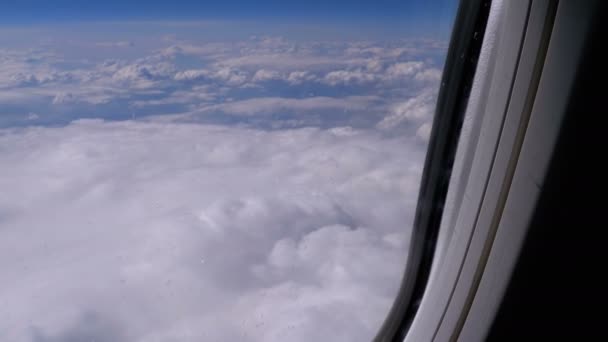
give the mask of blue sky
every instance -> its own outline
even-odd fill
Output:
[[[12,23],[35,22],[48,22],[70,20],[106,20],[129,19],[231,19],[287,17],[285,18],[328,18],[332,19],[341,18],[353,19],[372,18],[400,18],[408,20],[436,20],[439,12],[454,12],[454,1],[441,0],[437,1],[419,0],[336,0],[332,1],[322,0],[294,1],[272,0],[234,0],[212,1],[183,0],[171,1],[160,0],[134,1],[109,0],[103,1],[62,0],[4,0],[0,17],[5,24],[7,19]]]
[[[122,1],[118,0],[98,1],[60,0],[53,1],[34,0],[7,0],[0,5],[0,27],[17,27],[21,28],[44,27],[44,28],[94,22],[173,21],[181,22],[190,21],[221,22],[229,24],[216,34],[229,37],[231,33],[246,30],[277,30],[299,32],[303,24],[307,30],[312,29],[311,24],[323,27],[324,31],[337,32],[343,36],[353,33],[379,37],[389,35],[402,35],[448,38],[445,36],[456,8],[456,2],[451,0],[426,1],[422,0],[376,0],[356,1],[340,0],[336,1],[316,0],[309,1],[247,0],[201,1],[192,0],[168,1],[157,0],[145,1]]]

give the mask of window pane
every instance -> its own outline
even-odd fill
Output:
[[[134,3],[113,0],[82,3],[63,0],[11,3],[0,15],[0,245],[0,340],[14,341],[370,341],[377,332],[396,296],[405,261],[426,148],[456,1],[429,3],[424,1],[308,2],[286,4],[270,1],[225,1],[220,4],[185,1]]]

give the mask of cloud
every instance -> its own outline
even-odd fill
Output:
[[[28,119],[26,120],[36,120],[40,118],[40,116],[38,114],[31,112],[29,113],[28,113],[26,118]]]
[[[432,124],[429,122],[423,124],[418,128],[416,132],[416,136],[423,140],[424,142],[428,142],[429,140],[432,127]]]
[[[290,68],[307,68],[331,65],[339,65],[351,62],[332,57],[311,55],[285,54],[255,54],[246,56],[230,58],[226,60],[221,61],[222,65],[234,67],[272,67],[281,69]]]
[[[432,82],[436,84],[441,80],[442,72],[442,71],[436,68],[430,68],[416,73],[415,79],[419,81]]]
[[[371,72],[379,72],[382,70],[384,66],[382,61],[378,59],[373,59],[369,61],[366,66],[366,69]]]
[[[96,46],[110,48],[125,48],[134,47],[135,45],[133,42],[129,41],[118,41],[114,42],[101,42],[95,43]]]
[[[114,98],[114,94],[102,91],[91,91],[87,89],[74,89],[66,88],[67,91],[61,92],[54,92],[48,90],[40,93],[40,95],[49,94],[53,94],[51,104],[64,106],[78,104],[86,104],[97,105],[109,103]]]
[[[310,81],[314,81],[318,78],[317,77],[306,71],[292,71],[294,72],[290,72],[287,78],[287,82],[293,85],[297,85],[306,82]]]
[[[261,82],[273,80],[277,80],[282,78],[281,74],[278,72],[273,70],[259,69],[254,75],[252,79],[253,82]]]
[[[419,182],[440,73],[438,67],[445,47],[434,41],[308,41],[266,36],[220,42],[188,41],[179,33],[164,38],[151,33],[90,39],[87,32],[74,34],[91,50],[56,44],[40,49],[0,49],[0,283],[0,339],[14,342],[105,341],[370,341],[391,306],[401,278]],[[144,43],[133,46],[126,38]]]
[[[177,72],[174,77],[175,80],[180,81],[190,81],[202,79],[209,76],[209,71],[207,70],[199,69],[197,70],[188,70]]]
[[[302,98],[261,97],[225,103],[220,105],[213,105],[202,109],[203,112],[216,111],[220,111],[227,114],[238,115],[270,114],[290,111],[336,110],[340,111],[349,110],[361,110],[372,106],[374,102],[378,98],[371,96],[354,96],[338,98],[315,96],[314,97]]]
[[[238,86],[243,84],[247,80],[248,76],[247,72],[229,67],[223,67],[213,71],[212,78],[219,80],[224,81],[226,85],[233,86]]]
[[[120,67],[111,74],[111,79],[103,77],[100,79],[101,83],[116,83],[139,89],[150,88],[156,87],[159,81],[169,79],[175,74],[176,70],[174,65],[165,61],[151,61],[142,60]]]
[[[193,69],[177,72],[174,76],[175,81],[202,81],[204,80],[219,81],[226,85],[233,86],[238,86],[244,83],[248,78],[248,74],[244,71],[228,67],[219,68],[210,70],[208,69]],[[269,76],[268,72],[266,72],[266,76]],[[260,74],[259,78],[264,76]]]
[[[119,53],[112,50],[113,59],[95,59],[93,55],[83,59],[75,59],[66,54],[24,50],[4,50],[0,62],[0,99],[0,112],[22,113],[20,120],[4,120],[4,122],[27,124],[27,112],[43,113],[43,119],[52,117],[64,124],[81,116],[126,119],[165,114],[187,116],[194,112],[238,114],[266,114],[275,109],[288,112],[279,118],[290,127],[324,123],[358,126],[400,127],[403,118],[427,105],[432,106],[432,102],[410,106],[404,105],[438,83],[441,73],[432,57],[435,41],[412,43],[404,42],[320,42],[292,41],[278,37],[254,37],[248,40],[210,43],[198,43],[176,40],[168,41],[158,40],[159,48],[139,51],[139,46],[130,49],[140,57],[120,58]],[[310,112],[315,109],[343,111],[339,114],[318,112],[316,117],[295,117],[294,112]],[[130,41],[109,40],[100,42],[103,46],[124,45]],[[368,110],[368,113],[350,114],[354,120],[346,121],[344,111]],[[370,107],[357,99],[374,98]],[[19,112],[14,109],[16,103],[23,106]],[[215,117],[211,122],[221,122]],[[252,124],[249,119],[243,124]],[[429,56],[423,54],[428,50]]]
[[[93,312],[84,312],[77,322],[71,327],[55,336],[50,336],[34,328],[32,342],[79,342],[84,341],[107,342],[116,342],[127,341],[122,334],[120,325],[105,317],[101,317]]]
[[[216,99],[219,95],[217,91],[213,89],[213,87],[206,85],[197,85],[188,90],[177,90],[164,97],[144,100],[135,100],[130,103],[132,107],[142,107],[161,105],[182,104],[186,105],[194,103],[199,104],[205,103],[210,103]]]
[[[346,84],[344,85],[355,84],[361,84],[371,82],[377,80],[377,75],[370,73],[364,72],[360,70],[339,70],[337,71],[333,71],[326,74],[323,81],[331,85]]]
[[[377,127],[381,129],[390,129],[398,126],[403,123],[411,122],[416,123],[428,123],[432,118],[433,113],[435,109],[436,95],[436,90],[433,88],[429,88],[414,97],[412,97],[405,101],[397,104],[393,106],[391,113],[378,122]]]
[[[424,63],[417,61],[412,61],[408,62],[397,63],[392,65],[387,69],[386,73],[389,78],[401,78],[410,76],[414,76],[417,72],[422,70],[424,66]]]
[[[0,319],[3,323],[3,338],[12,341],[79,341],[86,338],[101,341],[304,341],[329,338],[334,341],[370,341],[387,313],[399,285],[414,208],[424,152],[406,136],[387,137],[375,130],[358,130],[347,127],[328,129],[311,128],[269,131],[223,126],[125,121],[80,120],[63,127],[36,127],[0,130],[0,186],[5,196],[0,196]]]
[[[67,103],[76,102],[77,98],[71,93],[58,93],[53,99],[52,104],[63,104]]]

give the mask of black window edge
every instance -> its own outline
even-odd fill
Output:
[[[423,171],[406,265],[397,297],[374,342],[403,341],[420,305],[430,274],[442,216],[457,147],[484,35],[490,9],[491,0],[462,0],[459,4],[452,31],[448,52],[446,58]]]

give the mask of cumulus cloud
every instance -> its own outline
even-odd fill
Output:
[[[138,62],[121,67],[112,74],[112,80],[120,82],[126,82],[131,86],[137,88],[149,88],[156,85],[156,81],[168,78],[175,74],[175,66],[170,63],[160,61],[152,63],[143,61],[138,61]]]
[[[412,61],[408,62],[403,62],[392,65],[387,69],[387,76],[391,78],[399,78],[411,76],[414,76],[417,72],[422,70],[424,66],[424,63],[417,61]]]
[[[213,101],[219,96],[218,92],[211,87],[206,85],[198,85],[193,87],[189,90],[177,90],[164,97],[142,100],[136,100],[131,102],[131,107],[144,107],[160,105],[164,105],[181,104],[186,105],[194,103],[201,104],[211,103]]]
[[[144,35],[145,48],[111,37],[88,39],[76,56],[73,50],[0,50],[0,294],[0,340],[20,342],[109,341],[370,341],[387,313],[399,285],[422,165],[440,74],[436,54],[446,48],[436,41],[307,41],[265,36],[213,43],[187,40],[177,34],[165,39]]]
[[[133,42],[129,41],[117,41],[115,42],[99,42],[94,44],[97,46],[102,47],[113,48],[117,48],[134,47],[135,45]]]
[[[427,89],[416,96],[393,106],[390,114],[383,118],[377,125],[378,128],[385,129],[393,128],[403,123],[411,122],[416,123],[425,123],[430,121],[435,108],[436,97],[436,93],[435,89]]]
[[[77,101],[77,98],[71,93],[59,93],[53,98],[52,103],[53,104],[62,104],[66,103],[75,102]]]
[[[381,60],[377,59],[373,59],[369,61],[366,66],[366,69],[371,72],[380,72],[383,68],[383,63]]]
[[[208,70],[200,69],[190,69],[192,70],[187,70],[178,72],[174,75],[174,79],[178,81],[190,81],[202,79],[209,76],[209,72]]]
[[[312,97],[302,98],[261,97],[244,100],[235,101],[203,108],[203,112],[216,111],[220,111],[224,113],[236,115],[243,115],[266,114],[279,113],[287,111],[303,111],[326,110],[337,110],[341,111],[348,110],[361,110],[370,107],[377,98],[373,96],[354,96],[338,98],[316,96]]]
[[[28,113],[26,118],[28,119],[26,120],[36,120],[40,118],[40,116],[38,114],[31,112],[29,113]]]
[[[252,79],[253,82],[261,82],[281,79],[282,77],[280,73],[274,70],[270,70],[262,69],[257,71],[254,75]]]
[[[309,341],[313,339],[340,341],[370,341],[391,304],[400,280],[424,152],[407,137],[385,137],[378,131],[347,128],[266,131],[223,126],[124,121],[80,120],[64,127],[36,127],[0,130],[0,185],[3,194],[0,198],[0,319],[3,323],[3,338],[12,341],[64,341],[68,340],[125,341]]]
[[[107,103],[111,101],[114,95],[106,93],[94,91],[90,92],[86,90],[72,89],[66,89],[70,91],[54,93],[51,103],[53,105],[59,105],[63,106],[77,104],[85,103],[94,105],[98,105]]]
[[[332,71],[325,75],[324,80],[327,83],[331,85],[344,84],[361,84],[374,81],[378,78],[376,74],[364,72],[360,70],[339,70],[337,71]]]
[[[237,86],[242,84],[246,81],[248,77],[248,73],[244,71],[229,67],[223,67],[216,70],[212,75],[213,78],[219,80],[224,81],[226,85],[233,86]]]
[[[221,81],[225,84],[231,86],[237,86],[243,84],[248,78],[248,74],[244,71],[228,67],[211,70],[205,69],[191,69],[182,71],[175,73],[174,78],[177,81],[195,81],[206,80]],[[256,72],[258,82],[261,78],[271,76],[270,72],[262,72],[259,76]]]
[[[166,57],[173,58],[184,55],[191,55],[203,57],[216,57],[223,56],[228,53],[232,51],[231,46],[221,43],[209,43],[202,45],[198,45],[186,43],[177,44],[171,45],[160,50],[159,54]],[[171,41],[175,39],[175,38],[168,40]]]
[[[419,127],[416,132],[416,136],[423,140],[423,141],[428,142],[430,135],[432,127],[432,125],[430,122],[426,122]]]
[[[289,84],[295,85],[303,83],[308,81],[312,81],[316,80],[316,76],[306,71],[292,71],[294,72],[290,72],[286,79]]]
[[[271,102],[268,98],[281,98],[278,107],[298,110],[313,104],[332,102],[331,108],[341,111],[353,110],[351,99],[355,97],[375,96],[381,104],[373,108],[367,118],[360,120],[371,127],[386,118],[378,127],[400,126],[391,123],[401,122],[401,109],[387,110],[415,98],[438,83],[441,73],[432,57],[433,41],[414,44],[402,41],[388,42],[297,42],[278,37],[255,37],[244,41],[205,43],[191,43],[175,39],[168,42],[158,39],[161,48],[151,50],[137,58],[120,58],[118,52],[125,49],[111,50],[117,57],[107,60],[75,59],[42,51],[18,50],[3,50],[0,59],[0,95],[5,103],[26,102],[21,120],[27,123],[27,112],[36,112],[64,119],[63,123],[78,117],[79,113],[97,113],[90,116],[131,118],[135,114],[139,117],[162,114],[187,114],[202,108],[234,108],[246,104],[254,106],[244,112],[265,112],[255,109]],[[106,40],[99,43],[103,47],[126,46],[130,42]],[[300,118],[292,118],[299,122],[307,121]],[[347,105],[337,108],[340,101]],[[14,107],[6,109],[14,113]]]
[[[297,67],[298,68],[309,68],[330,65],[338,65],[350,62],[330,57],[314,55],[284,54],[255,54],[247,56],[230,58],[221,62],[222,65],[233,67],[271,67],[285,69]]]
[[[416,80],[421,81],[432,82],[435,84],[441,80],[442,73],[440,69],[434,68],[429,68],[416,73],[415,78]]]

